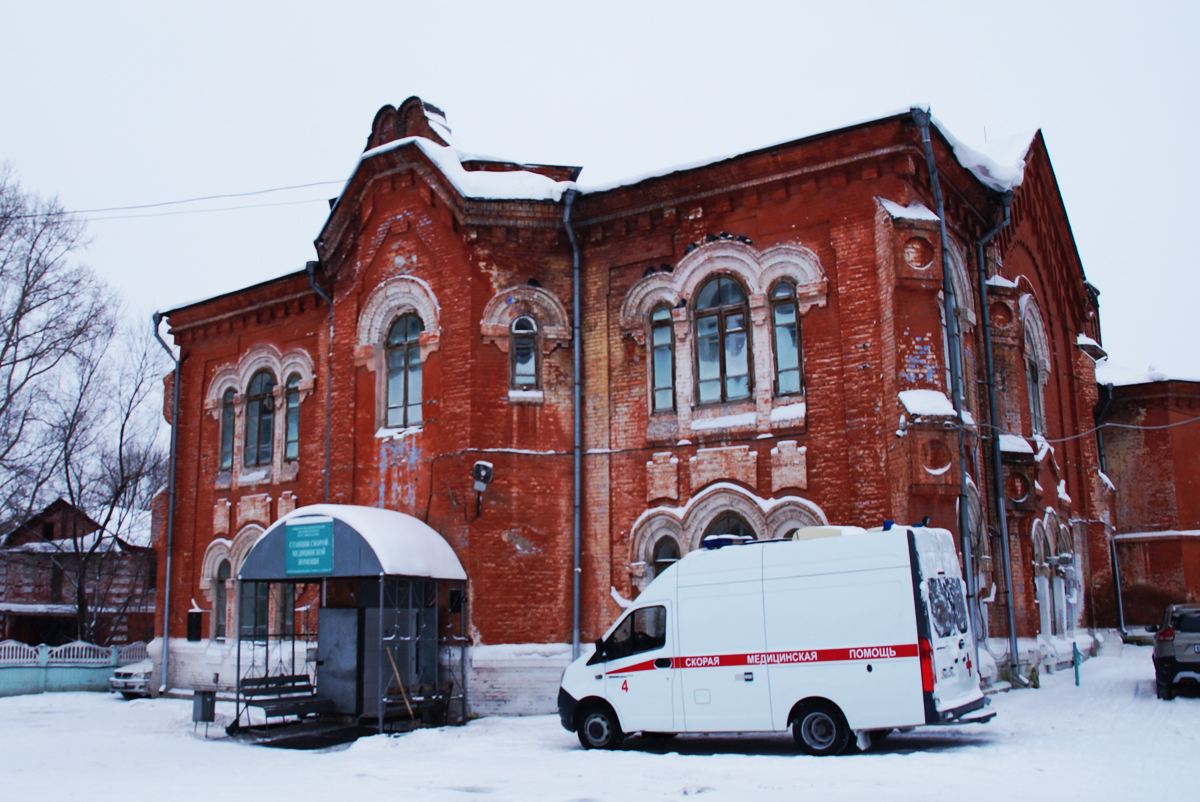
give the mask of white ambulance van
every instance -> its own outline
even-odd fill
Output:
[[[860,749],[896,728],[991,720],[979,684],[959,562],[951,534],[941,528],[890,526],[885,530],[826,526],[801,529],[789,540],[726,544],[730,536],[710,540],[658,576],[596,644],[595,652],[574,662],[564,673],[558,699],[562,726],[577,733],[584,748],[616,748],[628,733],[654,734],[783,731],[790,727],[800,749],[815,756],[842,753],[856,736]]]

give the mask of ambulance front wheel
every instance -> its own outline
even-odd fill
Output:
[[[800,749],[809,755],[818,756],[837,755],[845,751],[851,741],[851,732],[840,710],[831,703],[823,701],[814,701],[806,704],[801,708],[793,723],[793,736]]]
[[[580,717],[577,732],[581,745],[586,749],[615,749],[622,743],[624,736],[615,713],[608,706],[599,704],[586,709]]]

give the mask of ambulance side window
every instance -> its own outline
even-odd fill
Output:
[[[623,620],[604,643],[604,657],[606,661],[663,648],[666,642],[666,611],[663,605],[636,609]]]

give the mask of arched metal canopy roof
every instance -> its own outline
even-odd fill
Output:
[[[247,556],[238,575],[239,580],[262,581],[287,581],[311,578],[403,576],[465,581],[466,574],[452,548],[435,530],[414,517],[394,511],[360,506],[322,504],[298,508],[272,524],[259,538]]]

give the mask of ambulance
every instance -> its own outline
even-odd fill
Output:
[[[595,652],[580,657],[564,671],[558,701],[562,726],[577,734],[584,748],[616,749],[627,734],[725,733],[791,730],[799,749],[811,755],[839,755],[854,743],[862,750],[896,728],[990,721],[989,702],[980,687],[961,571],[952,536],[947,530],[918,525],[903,528],[888,522],[878,529],[826,526],[798,529],[789,540],[744,542],[735,536],[714,536],[656,577],[595,645]]]

